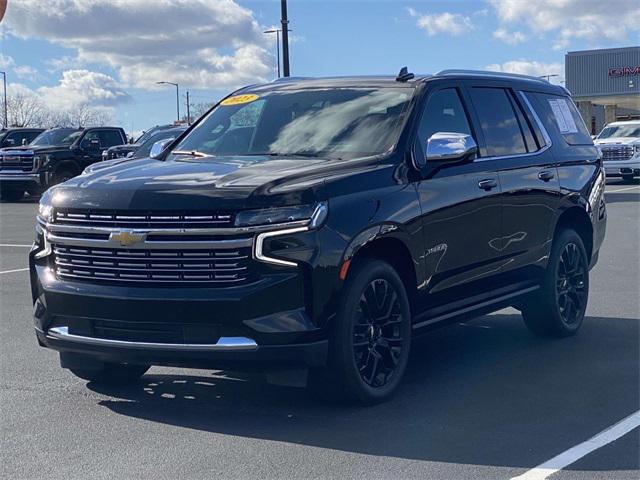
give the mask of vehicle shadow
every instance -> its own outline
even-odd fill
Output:
[[[589,317],[577,337],[560,340],[543,340],[530,335],[523,325],[520,315],[502,313],[483,317],[471,323],[454,325],[434,332],[414,342],[411,362],[402,388],[390,402],[368,408],[349,406],[316,398],[306,390],[271,386],[250,377],[223,372],[209,372],[193,375],[148,374],[135,386],[106,389],[89,383],[89,389],[112,397],[99,403],[118,414],[181,427],[236,436],[280,441],[364,454],[454,463],[527,468],[532,467],[585,440],[638,409],[639,401],[639,321],[635,319]],[[639,459],[617,459],[611,470],[633,470],[639,468]]]

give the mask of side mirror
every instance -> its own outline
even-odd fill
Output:
[[[170,138],[161,140],[154,143],[151,149],[149,157],[153,159],[159,158],[168,145],[173,142],[174,138]]]
[[[467,157],[474,156],[478,153],[478,148],[474,138],[467,134],[448,132],[437,132],[428,139],[426,153],[426,162],[435,162],[458,161]]]

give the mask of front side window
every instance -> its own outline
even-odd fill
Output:
[[[527,149],[514,108],[506,90],[499,88],[482,88],[476,87],[471,89],[471,96],[480,120],[480,124],[486,143],[487,156],[504,156],[527,153]]]
[[[98,132],[98,138],[100,139],[100,143],[102,148],[106,148],[117,145],[120,145],[124,142],[119,132],[112,130],[103,130]]]
[[[391,149],[397,142],[413,92],[413,88],[366,88],[347,87],[343,88],[323,88],[277,89],[239,95],[225,100],[208,114],[207,118],[175,147],[174,152],[197,152],[207,155],[269,155],[273,156],[288,155],[335,158],[352,158],[384,153]]]
[[[418,131],[418,137],[423,152],[426,152],[427,142],[432,135],[439,132],[461,133],[471,135],[471,131],[467,117],[458,93],[454,87],[433,92],[429,97],[423,113]]]

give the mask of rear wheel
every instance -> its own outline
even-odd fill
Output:
[[[554,243],[541,289],[532,296],[523,306],[522,312],[525,323],[529,329],[538,335],[562,337],[570,336],[576,333],[582,324],[587,306],[589,285],[589,279],[588,258],[581,238],[574,230],[568,229],[560,232]]]
[[[337,381],[338,393],[348,400],[366,404],[378,403],[387,399],[395,392],[404,374],[408,360],[411,336],[411,319],[409,303],[403,282],[393,268],[383,261],[366,260],[355,265],[344,287],[344,293],[334,327],[329,360],[331,381]]]
[[[146,373],[150,366],[146,365],[136,365],[112,363],[104,363],[101,368],[89,369],[74,368],[68,369],[76,376],[85,380],[101,384],[109,384],[114,385],[132,383],[136,381]]]
[[[4,202],[15,202],[21,200],[24,196],[25,191],[23,188],[19,188],[10,186],[2,186],[0,189],[0,200]]]
[[[622,179],[627,182],[632,182],[634,179],[634,175],[630,174],[632,175],[622,175]]]

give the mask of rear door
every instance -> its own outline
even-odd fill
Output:
[[[483,150],[484,158],[496,160],[502,193],[502,230],[501,241],[494,244],[504,261],[501,276],[504,282],[516,284],[535,281],[543,272],[552,239],[554,221],[559,203],[560,190],[556,163],[550,149],[551,142],[543,127],[535,118],[535,113],[528,104],[525,96],[507,87],[471,86],[469,92],[481,123],[485,144]]]
[[[424,287],[428,294],[425,300],[429,309],[450,307],[453,300],[467,299],[491,290],[493,286],[491,279],[500,269],[500,251],[492,246],[500,239],[501,213],[499,180],[495,161],[478,161],[427,163],[422,180],[417,184],[423,213],[423,223],[425,235],[425,266],[427,270],[427,281]],[[420,122],[414,155],[424,155],[428,139],[437,132],[449,132],[469,134],[479,141],[470,119],[468,105],[459,84],[443,83],[429,92]]]

